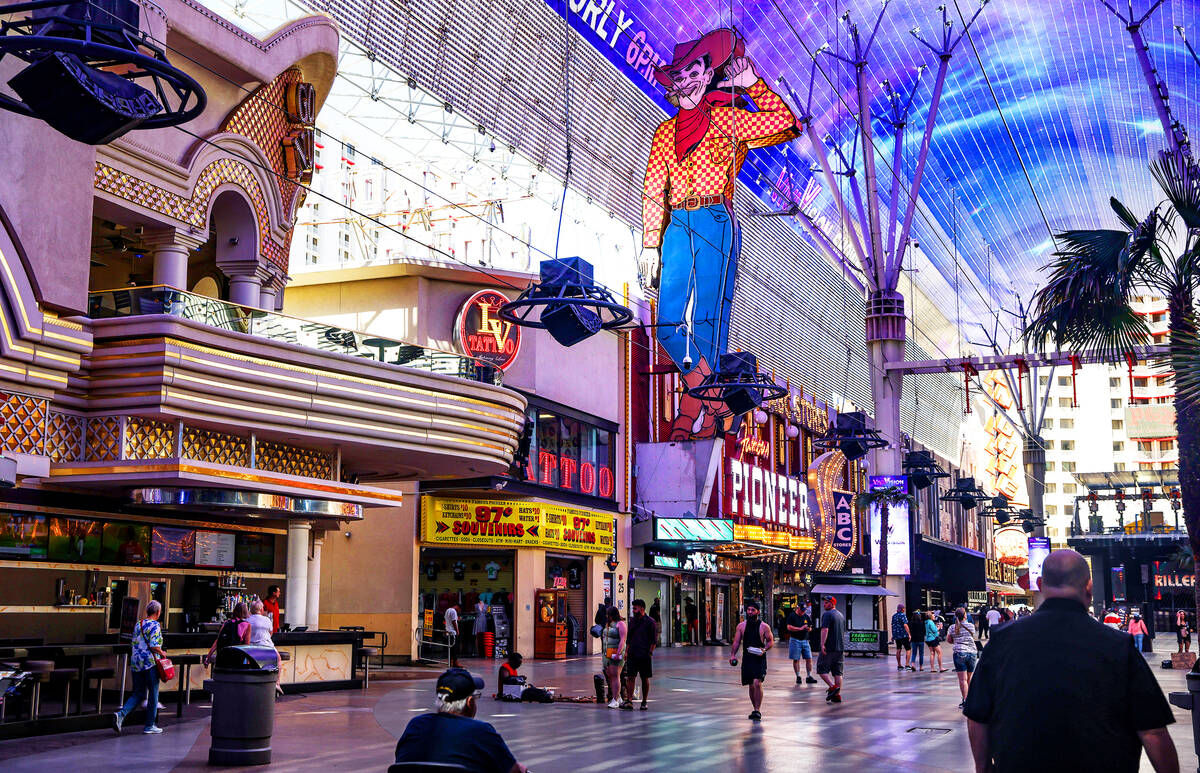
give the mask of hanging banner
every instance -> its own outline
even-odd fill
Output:
[[[887,533],[887,575],[907,575],[911,573],[910,558],[910,522],[909,507],[906,502],[889,505]],[[872,574],[880,574],[880,558],[882,534],[882,513],[879,505],[873,505],[870,509],[870,527]],[[907,491],[907,476],[869,476],[869,486],[871,490],[895,486]]]
[[[1028,541],[1029,583],[1031,589],[1038,589],[1037,585],[1042,573],[1042,564],[1050,552],[1050,539],[1043,537],[1030,537]]]
[[[613,515],[588,510],[524,500],[482,500],[445,498],[424,496],[422,500],[421,538],[424,543],[475,546],[499,546],[517,548],[539,548],[608,555],[613,551]]]

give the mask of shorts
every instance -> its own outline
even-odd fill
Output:
[[[810,643],[806,638],[797,639],[792,637],[789,641],[789,659],[793,660],[812,659],[812,651]]]
[[[831,674],[835,676],[842,676],[843,672],[844,658],[844,652],[839,650],[822,654],[818,657],[816,670],[818,674]]]
[[[741,664],[741,682],[744,686],[749,685],[756,680],[761,681],[765,680],[767,661],[765,656],[748,655],[744,655]]]
[[[901,648],[905,650],[911,650],[911,639],[907,637],[902,637],[894,639],[897,648]]]
[[[628,679],[633,679],[639,676],[648,679],[653,678],[652,667],[652,656],[642,656],[628,655],[624,677]]]
[[[978,657],[977,653],[965,652],[955,652],[953,655],[954,671],[972,673],[974,672]]]
[[[1177,639],[1178,643],[1191,643],[1191,638],[1190,631],[1185,635],[1181,630],[1177,630]]]

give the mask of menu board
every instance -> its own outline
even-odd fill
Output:
[[[151,563],[155,565],[191,565],[195,558],[195,531],[188,529],[184,529],[154,526],[152,533],[151,556]]]
[[[233,568],[235,556],[235,535],[231,533],[204,531],[197,531],[195,538],[195,566],[204,567]]]
[[[15,513],[0,512],[0,557],[11,558],[30,558],[45,559],[47,555],[47,529],[45,516]]]

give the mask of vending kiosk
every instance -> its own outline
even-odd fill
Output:
[[[511,645],[510,639],[511,633],[511,626],[504,607],[500,605],[489,606],[489,611],[493,621],[494,629],[494,658],[500,660],[507,658]]]
[[[535,657],[549,659],[565,659],[568,639],[567,616],[567,590],[544,589],[535,591]]]

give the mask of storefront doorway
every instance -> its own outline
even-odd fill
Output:
[[[460,655],[464,657],[481,657],[474,635],[475,606],[479,600],[489,607],[502,607],[508,620],[513,621],[513,590],[515,586],[515,550],[450,549],[421,547],[420,552],[419,577],[419,620],[423,619],[425,610],[433,610],[434,631],[445,631],[444,612],[456,600],[460,605],[460,628],[462,635]],[[511,637],[515,642],[515,627]]]
[[[546,554],[546,588],[559,588],[566,591],[566,619],[568,630],[567,655],[578,655],[578,645],[582,640],[584,632],[592,625],[593,610],[587,607],[588,582],[588,557],[576,555],[560,555]]]

